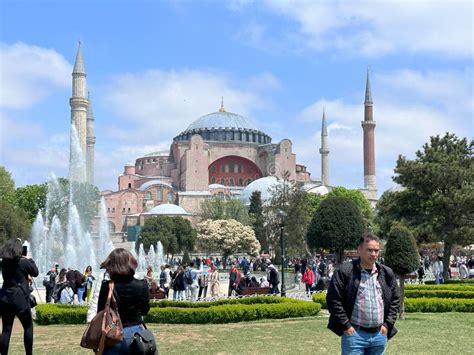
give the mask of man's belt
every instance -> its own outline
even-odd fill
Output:
[[[356,325],[353,325],[354,329],[363,331],[369,333],[376,333],[380,331],[381,326],[371,327],[370,328]]]

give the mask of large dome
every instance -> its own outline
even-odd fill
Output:
[[[198,134],[206,141],[223,141],[265,144],[271,143],[271,137],[258,130],[254,124],[241,115],[225,111],[223,107],[218,111],[202,116],[189,125],[187,129],[174,138],[174,141],[189,141],[193,135]]]
[[[242,191],[240,195],[240,199],[245,206],[250,205],[250,197],[254,191],[261,191],[261,197],[262,203],[271,200],[272,196],[272,188],[279,184],[279,180],[274,176],[268,176],[256,180],[251,183],[245,187]]]
[[[195,121],[189,125],[186,131],[190,131],[200,129],[206,129],[229,128],[238,129],[257,130],[257,128],[248,120],[244,117],[240,115],[233,113],[224,111],[220,112],[220,111],[205,115],[199,118]]]

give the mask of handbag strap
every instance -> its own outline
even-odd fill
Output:
[[[105,346],[105,340],[107,331],[106,328],[106,318],[105,314],[102,321],[102,325],[101,330],[102,332],[99,344],[99,348],[97,354],[101,355],[103,353]],[[108,313],[112,299],[115,303],[115,299],[113,297],[114,283],[111,279],[109,282],[109,290],[108,295],[105,306],[106,313]]]

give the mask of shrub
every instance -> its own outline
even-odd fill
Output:
[[[445,280],[443,284],[466,284],[470,286],[473,285],[474,287],[474,279],[469,279],[459,280],[453,279],[455,280]],[[435,284],[435,281],[431,280],[430,281],[426,281],[425,284]]]
[[[82,324],[86,323],[87,310],[88,310],[87,306],[73,305],[51,304],[40,304],[36,306],[36,323],[41,325],[56,324]]]
[[[442,290],[463,291],[474,291],[474,284],[438,284],[440,285],[432,284],[414,284],[412,285],[405,285],[405,289],[408,290]]]
[[[151,323],[195,324],[212,323],[226,323],[264,319],[277,319],[295,317],[313,316],[318,314],[321,308],[320,304],[311,303],[303,301],[299,301],[293,300],[297,302],[285,302],[270,304],[233,304],[194,308],[183,308],[171,307],[165,308],[157,307],[151,308],[149,314],[145,317],[145,321]]]
[[[206,308],[219,305],[246,304],[269,304],[289,302],[293,302],[297,301],[293,299],[277,297],[265,296],[258,296],[256,297],[251,297],[228,299],[222,299],[210,302],[196,302],[184,301],[162,300],[155,302],[150,303],[150,307],[155,307],[166,308],[170,307],[185,308]]]
[[[326,297],[327,293],[325,292],[317,292],[319,293],[314,293],[312,294],[312,298],[313,302],[321,304],[322,308],[323,309],[327,309]]]
[[[405,296],[409,298],[424,298],[422,297],[431,298],[457,298],[474,299],[474,290],[470,291],[466,290],[451,290],[447,289],[437,290],[418,290],[405,290]]]
[[[405,301],[405,307],[407,312],[474,312],[474,299],[456,299],[434,298],[407,298]]]

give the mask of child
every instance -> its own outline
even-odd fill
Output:
[[[418,278],[419,284],[422,284],[423,283],[424,273],[425,275],[424,266],[422,262],[421,261],[419,268],[417,272],[418,274]]]

